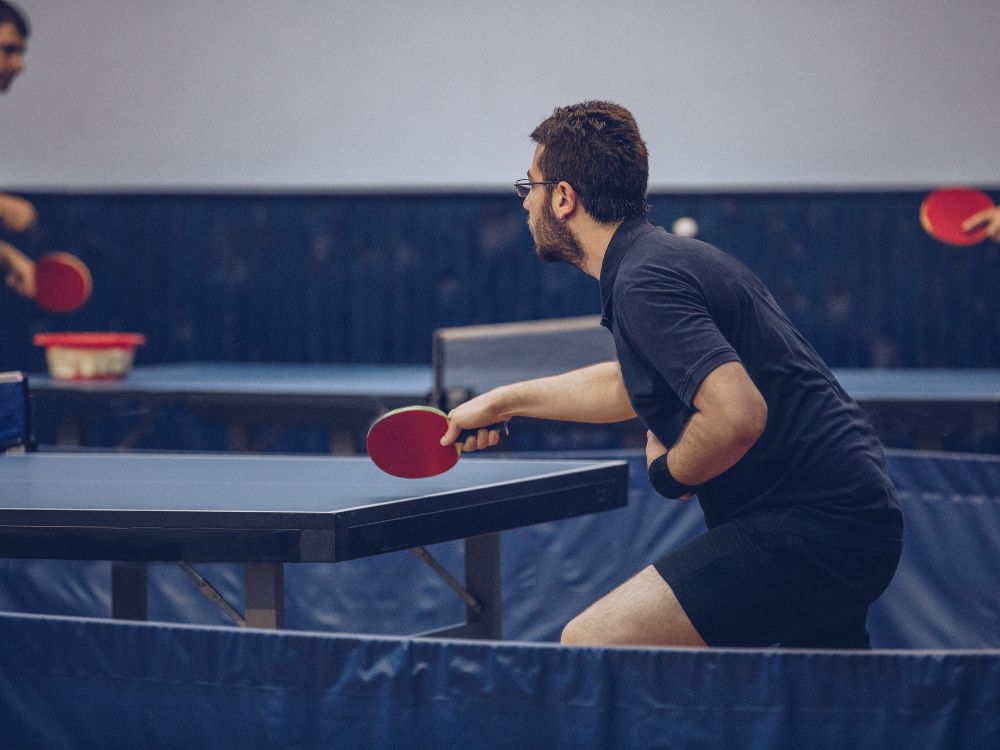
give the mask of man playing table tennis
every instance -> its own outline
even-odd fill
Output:
[[[822,360],[792,325],[762,283],[741,263],[706,243],[669,234],[646,221],[647,151],[631,113],[607,102],[587,102],[558,109],[531,133],[537,145],[526,179],[517,182],[540,259],[569,262],[600,282],[604,323],[614,336],[618,361],[498,388],[454,408],[444,442],[455,440],[460,430],[496,423],[517,416],[599,423],[640,417],[649,429],[646,452],[651,483],[667,498],[699,497],[709,531],[643,569],[574,618],[563,630],[562,643],[694,646],[760,646],[868,648],[867,609],[892,579],[901,551],[902,518],[880,444],[858,406],[846,395]],[[495,445],[497,433],[482,429],[462,445],[466,452]]]

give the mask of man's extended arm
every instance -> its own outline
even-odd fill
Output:
[[[442,439],[442,443],[454,442],[461,430],[480,427],[520,416],[543,419],[592,423],[604,423],[624,421],[633,418],[635,414],[626,393],[618,363],[613,361],[593,365],[558,375],[505,385],[476,397],[451,411],[449,430]],[[471,450],[497,444],[496,432],[490,437],[477,441],[471,438],[465,442],[465,450]]]

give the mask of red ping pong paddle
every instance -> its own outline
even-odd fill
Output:
[[[35,265],[35,301],[43,309],[50,312],[70,312],[82,306],[90,296],[92,288],[92,279],[89,271],[82,261],[69,253],[61,252],[53,252],[40,257]]]
[[[443,411],[430,406],[411,406],[390,411],[374,422],[367,434],[366,447],[371,460],[383,471],[394,476],[413,479],[430,477],[447,471],[455,466],[459,458],[460,452],[458,444],[441,446],[440,441],[448,428],[448,417]],[[508,434],[506,423],[501,422],[485,428]],[[468,430],[461,433],[459,443],[478,431]]]
[[[933,191],[925,198],[920,207],[920,221],[925,230],[932,236],[948,244],[960,246],[969,246],[981,242],[985,237],[985,228],[981,227],[968,232],[962,230],[962,224],[976,213],[993,207],[994,203],[990,197],[981,191],[959,187],[950,187]]]

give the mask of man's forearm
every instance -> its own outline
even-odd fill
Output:
[[[604,423],[624,421],[636,417],[623,384],[618,363],[613,361],[593,365],[554,376],[516,383],[497,389],[496,396],[506,417],[520,416],[543,419],[592,423]]]
[[[695,486],[714,478],[738,462],[760,437],[767,423],[767,403],[739,362],[729,362],[718,367],[704,379],[693,400],[695,411],[667,456],[667,466],[674,479],[686,485]]]
[[[670,449],[667,457],[668,467],[672,476],[678,481],[689,486],[700,485],[721,474],[739,461],[752,446],[755,440],[737,436],[713,423],[703,415],[696,412],[688,422],[680,438]]]

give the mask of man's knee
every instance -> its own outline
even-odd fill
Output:
[[[600,642],[583,613],[575,617],[566,624],[563,628],[560,637],[560,644],[574,646],[593,645]]]

